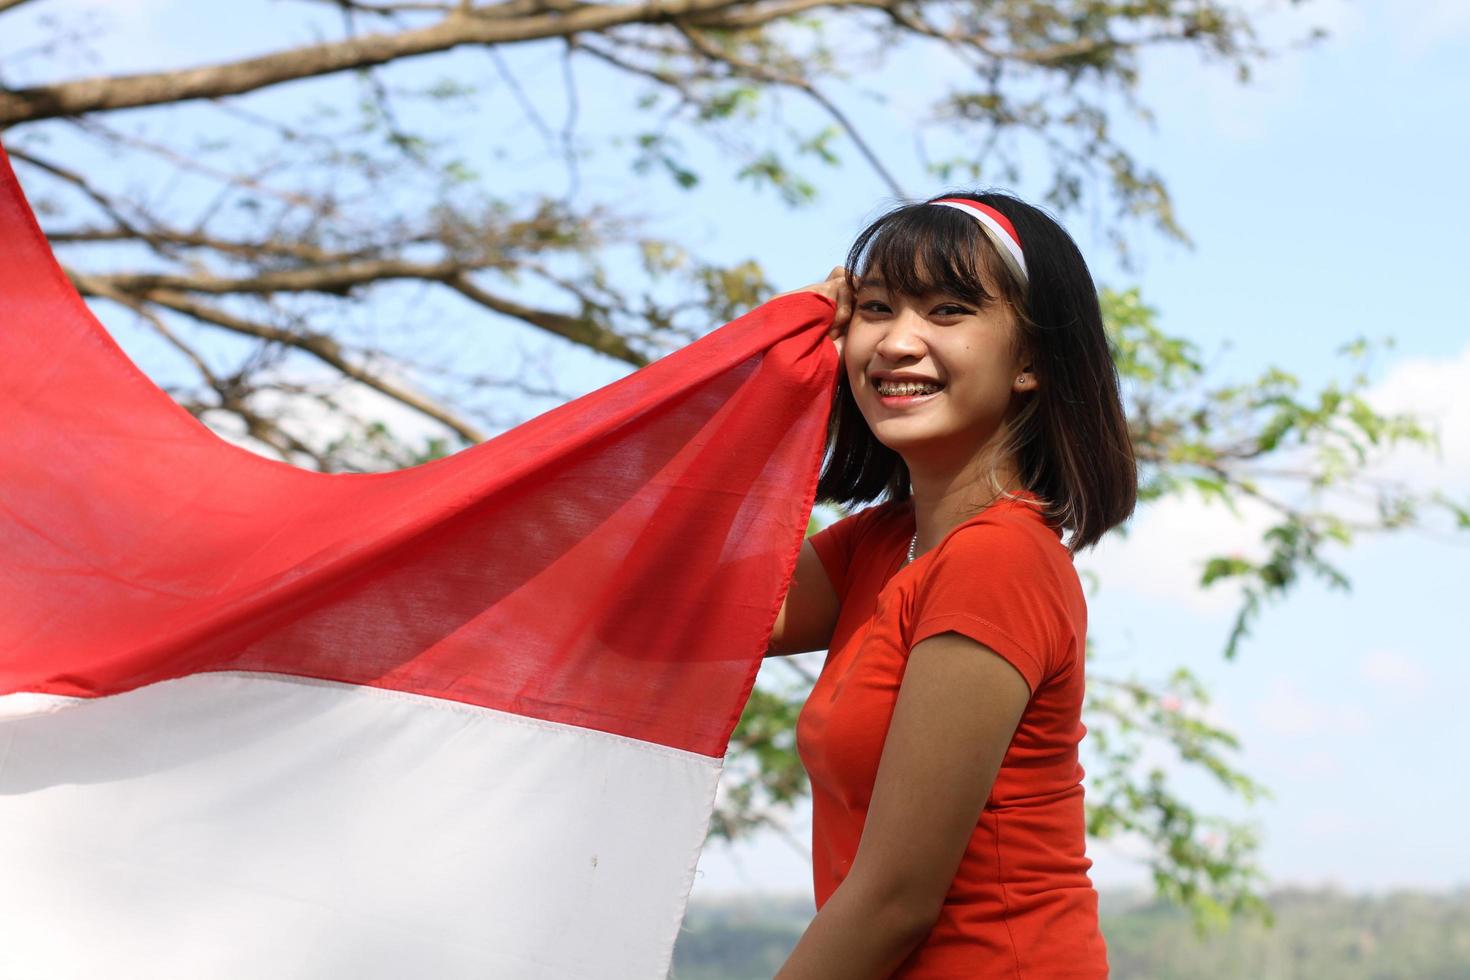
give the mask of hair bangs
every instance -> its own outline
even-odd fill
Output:
[[[887,290],[911,296],[949,295],[980,307],[995,302],[998,294],[987,289],[987,283],[1015,304],[1020,298],[1015,289],[1008,288],[1010,275],[993,244],[975,219],[952,208],[919,204],[897,210],[866,229],[852,245],[845,266],[855,280],[871,282],[878,279]]]

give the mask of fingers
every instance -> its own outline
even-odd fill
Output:
[[[846,281],[846,268],[837,265],[829,274],[828,282],[832,288],[836,308],[831,329],[829,333],[838,354],[839,370],[843,360],[845,345],[845,334],[854,309],[854,296]]]
[[[836,266],[829,275],[829,281],[835,281],[836,287],[835,303],[837,308],[833,324],[844,329],[852,315],[854,303],[853,290],[847,285],[846,270],[843,266]]]
[[[847,271],[844,266],[839,265],[833,267],[826,279],[818,283],[785,293],[780,294],[772,299],[777,299],[800,292],[813,292],[828,298],[834,303],[834,312],[829,334],[836,346],[840,357],[843,350],[845,333],[854,311],[854,293],[847,283]]]

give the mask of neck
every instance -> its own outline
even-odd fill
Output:
[[[935,546],[954,528],[993,502],[998,496],[984,476],[983,461],[975,459],[960,467],[927,465],[922,460],[906,460],[909,466],[912,497],[918,541],[915,554],[921,554]],[[1015,492],[1021,488],[1014,466],[1007,461],[996,467],[996,479],[1006,492]]]

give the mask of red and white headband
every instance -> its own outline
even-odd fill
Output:
[[[942,205],[966,212],[978,220],[987,236],[996,247],[1007,266],[1024,288],[1028,284],[1029,279],[1023,251],[1017,234],[1011,222],[998,210],[988,205],[965,198],[946,198],[928,202],[937,205]]]

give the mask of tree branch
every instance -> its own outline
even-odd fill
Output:
[[[762,65],[743,60],[720,49],[682,21],[676,21],[675,26],[697,51],[708,59],[727,65],[731,70],[756,80],[788,86],[803,92],[820,105],[841,127],[895,196],[906,197],[904,190],[894,176],[890,173],[847,116],[806,78],[796,75],[781,74]]]
[[[200,174],[218,181],[228,186],[242,187],[298,207],[313,207],[318,203],[304,194],[272,188],[258,179],[245,174],[233,173],[210,166],[191,156],[164,145],[121,131],[92,119],[73,119],[72,124],[105,144],[128,146],[159,157],[183,170]]]
[[[122,213],[120,204],[94,187],[90,182],[77,173],[45,160],[17,148],[7,148],[10,158],[26,163],[74,186],[106,213],[131,238],[142,241],[163,254],[170,254],[150,233],[140,228]]]
[[[677,18],[717,13],[731,7],[748,4],[748,0],[645,0],[630,4],[580,5],[562,14],[516,0],[492,6],[459,8],[432,26],[393,33],[377,33],[306,46],[233,62],[184,70],[110,77],[97,77],[9,91],[0,90],[0,128],[56,117],[238,95],[286,82],[374,66],[467,45],[493,45],[569,36],[578,32],[601,32],[627,24],[663,24]],[[793,3],[764,6],[745,15],[773,19],[788,15],[791,9],[850,0],[797,0]],[[716,17],[712,26],[725,23]]]
[[[221,378],[213,371],[200,353],[181,340],[162,319],[142,302],[124,293],[99,285],[98,295],[132,311],[151,326],[163,339],[190,361],[219,400],[217,404],[194,402],[186,406],[196,418],[209,411],[231,412],[242,420],[249,435],[276,450],[283,460],[289,461],[293,452],[307,455],[321,467],[327,462],[320,454],[280,427],[275,420],[269,419],[251,409],[243,395],[240,377]]]
[[[363,251],[334,253],[308,244],[270,240],[255,242],[229,241],[201,233],[159,229],[148,232],[147,238],[174,246],[205,249],[239,258],[256,260],[265,255],[295,259],[312,263],[344,262],[363,257]],[[69,230],[46,231],[47,239],[54,245],[136,241],[143,236],[128,228],[100,229],[83,227]],[[423,236],[394,243],[396,246],[438,241],[432,237]]]
[[[153,300],[160,294],[205,293],[215,295],[260,295],[307,292],[347,295],[355,288],[395,279],[412,279],[442,283],[475,303],[638,367],[648,364],[648,358],[628,345],[624,337],[591,319],[534,308],[494,294],[475,284],[469,277],[472,271],[500,264],[447,261],[429,264],[393,259],[378,259],[284,270],[263,270],[247,278],[222,278],[205,273],[185,274],[153,273],[101,275],[69,274],[102,296],[105,290]]]
[[[471,442],[482,442],[487,437],[479,429],[428,399],[397,386],[348,361],[341,345],[331,337],[320,334],[298,333],[248,320],[198,302],[182,293],[154,287],[135,295],[135,299],[146,301],[237,333],[280,344],[305,352],[339,371],[343,375],[361,383],[439,422]],[[82,295],[113,298],[119,288],[104,277],[102,282],[95,282],[92,277],[67,270],[72,282]]]
[[[156,242],[172,247],[202,249],[259,263],[262,256],[293,259],[316,265],[342,265],[376,257],[386,251],[414,246],[445,244],[445,236],[439,233],[421,232],[345,250],[329,250],[304,242],[270,239],[247,241],[226,239],[200,232],[189,232],[166,228],[152,228],[144,236],[131,229],[79,227],[45,232],[49,242],[54,245],[124,242],[143,240],[147,243]],[[496,262],[466,262],[462,265],[478,268],[499,267]]]
[[[224,278],[202,272],[190,274],[142,273],[89,276],[89,281],[106,283],[112,287],[135,295],[157,290],[225,295],[240,294],[271,294],[285,292],[315,292],[346,296],[355,288],[378,282],[399,279],[418,279],[442,282],[469,269],[500,265],[492,262],[476,263],[445,261],[434,263],[417,263],[396,259],[369,259],[337,264],[315,264],[307,267],[278,270],[262,270],[244,278]]]
[[[460,274],[445,280],[446,284],[474,302],[500,313],[511,316],[592,349],[624,361],[636,367],[641,367],[650,362],[648,358],[630,347],[622,336],[600,325],[585,319],[532,308],[488,293],[472,282],[466,274]]]

